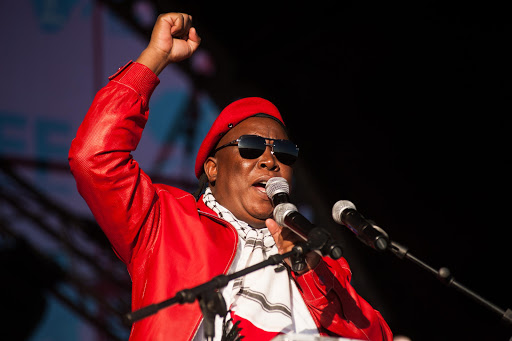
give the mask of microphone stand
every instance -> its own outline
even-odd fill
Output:
[[[400,259],[407,259],[420,267],[436,276],[441,282],[449,287],[453,287],[460,292],[471,298],[485,307],[501,316],[501,320],[510,325],[512,325],[512,309],[508,309],[505,311],[499,307],[482,297],[455,280],[448,268],[442,267],[438,270],[436,270],[408,252],[408,248],[393,241],[390,241],[388,249]]]
[[[308,241],[296,244],[291,251],[283,254],[272,255],[266,260],[241,270],[228,275],[221,274],[204,283],[189,289],[184,289],[180,291],[173,297],[158,303],[152,304],[124,315],[124,322],[129,325],[133,323],[156,313],[160,310],[175,304],[193,303],[196,299],[199,300],[200,307],[204,318],[204,335],[207,340],[213,340],[215,333],[215,328],[214,323],[216,314],[224,317],[227,313],[226,303],[218,289],[225,287],[230,281],[270,265],[278,265],[285,259],[289,257],[303,257],[308,253],[315,250],[319,250],[324,256],[329,255],[332,259],[337,259],[342,256],[342,252],[339,246],[325,229],[316,226],[308,235]]]

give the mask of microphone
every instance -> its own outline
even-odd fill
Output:
[[[273,177],[268,180],[265,187],[266,193],[271,200],[274,210],[273,214],[276,221],[280,226],[286,226],[305,241],[307,241],[307,235],[315,226],[299,213],[297,207],[293,204],[289,202],[289,185],[286,179],[279,177]]]
[[[342,249],[335,242],[330,240],[330,236],[327,231],[318,228],[300,213],[295,205],[289,202],[289,186],[285,178],[279,177],[273,177],[268,180],[265,188],[268,196],[271,200],[274,207],[273,215],[276,222],[281,226],[285,226],[305,241],[309,241],[316,245],[320,239],[324,239],[321,248],[324,255],[328,254],[332,259],[339,259],[342,255]]]
[[[287,227],[305,241],[309,240],[308,239],[308,234],[316,227],[309,220],[299,213],[297,208],[294,204],[290,203],[281,203],[275,207],[273,212],[274,218],[278,224],[278,225]]]
[[[386,232],[379,227],[372,224],[367,220],[357,211],[355,206],[352,202],[345,200],[340,200],[333,206],[332,213],[333,219],[339,224],[344,225],[354,232],[360,240],[377,251],[383,251],[387,249],[389,242],[389,238]]]
[[[271,199],[273,208],[282,203],[290,203],[289,196],[289,185],[286,179],[279,177],[271,177],[267,182],[265,188],[267,196]]]

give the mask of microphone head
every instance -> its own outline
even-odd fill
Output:
[[[273,212],[274,220],[281,226],[286,226],[285,221],[285,217],[292,212],[297,212],[298,210],[296,206],[291,203],[281,203],[275,207]]]
[[[356,210],[356,209],[355,205],[351,202],[347,200],[340,200],[334,204],[332,211],[332,216],[335,222],[339,224],[344,225],[344,224],[341,219],[341,215],[343,211],[347,209],[351,209]]]
[[[282,177],[273,177],[268,180],[266,185],[265,188],[267,196],[271,199],[277,194],[280,193],[284,193],[288,195],[289,193],[289,185],[286,179]]]

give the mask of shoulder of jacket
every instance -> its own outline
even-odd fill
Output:
[[[166,193],[172,196],[177,200],[186,199],[191,199],[195,201],[195,199],[192,194],[176,187],[168,186],[170,185],[160,184],[154,184],[154,186],[158,195],[162,195],[160,194]]]

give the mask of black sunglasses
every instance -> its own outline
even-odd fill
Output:
[[[242,135],[237,139],[219,147],[214,150],[211,155],[213,155],[218,151],[226,147],[237,145],[241,157],[248,159],[254,159],[260,157],[265,151],[267,146],[270,146],[272,154],[276,156],[277,160],[283,164],[290,166],[297,160],[299,149],[292,141],[281,139],[270,139],[255,135]],[[273,143],[266,143],[267,139],[273,141]]]

